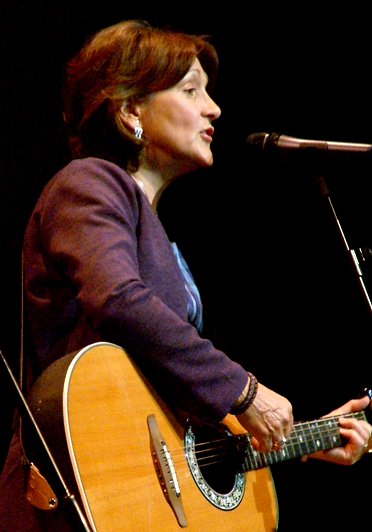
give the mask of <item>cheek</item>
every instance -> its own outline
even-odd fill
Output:
[[[195,120],[185,115],[181,115],[166,113],[157,122],[152,125],[150,133],[153,142],[157,143],[175,145],[187,142],[188,139],[195,134]]]
[[[188,104],[175,100],[171,101],[158,101],[144,115],[142,124],[147,137],[149,141],[155,144],[167,144],[175,145],[181,142],[186,142],[198,132],[199,128],[199,119],[200,115],[199,111]]]
[[[194,128],[198,124],[199,114],[198,110],[193,107],[190,103],[181,101],[176,99],[171,101],[162,102],[161,107],[157,115],[159,124],[168,129],[173,128],[173,134],[177,134],[177,130],[181,133],[182,130],[186,130]]]

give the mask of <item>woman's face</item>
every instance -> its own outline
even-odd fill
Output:
[[[140,105],[140,120],[148,146],[146,147],[145,163],[148,167],[169,177],[176,176],[203,167],[210,166],[213,162],[213,155],[211,149],[212,138],[214,131],[212,124],[221,114],[221,110],[208,94],[206,90],[208,79],[198,59],[196,59],[187,73],[175,86],[166,90],[157,92],[146,101]]]

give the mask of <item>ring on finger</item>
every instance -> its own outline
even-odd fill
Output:
[[[278,450],[279,449],[286,444],[287,440],[284,436],[280,441],[275,440],[273,443],[273,447]]]

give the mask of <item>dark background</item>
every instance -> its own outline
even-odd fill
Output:
[[[17,374],[21,331],[21,246],[25,225],[42,187],[67,158],[62,127],[59,93],[65,63],[93,31],[125,18],[144,18],[156,25],[168,25],[189,32],[211,34],[220,56],[221,66],[215,98],[224,113],[216,124],[214,168],[184,177],[167,190],[160,204],[160,214],[172,238],[176,239],[189,263],[202,293],[207,317],[207,328],[215,342],[257,375],[260,380],[292,399],[296,419],[319,417],[357,394],[362,386],[370,386],[370,349],[371,313],[326,198],[314,178],[324,178],[349,248],[363,251],[362,271],[369,295],[371,228],[371,165],[370,156],[317,156],[295,153],[279,157],[249,149],[244,142],[248,134],[261,131],[277,132],[293,136],[339,141],[372,143],[370,58],[372,50],[367,14],[346,10],[304,5],[300,8],[245,5],[245,10],[231,2],[226,6],[177,3],[135,8],[109,1],[95,7],[89,2],[23,2],[8,4],[1,19],[0,44],[1,71],[0,86],[0,180],[1,304],[0,348]],[[5,371],[0,373],[1,462],[8,446],[14,401]],[[372,467],[367,458],[341,479],[345,489],[366,483]],[[277,484],[280,493],[283,474],[279,472]],[[286,480],[293,473],[286,468]]]

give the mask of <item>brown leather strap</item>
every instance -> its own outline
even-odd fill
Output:
[[[26,488],[26,499],[35,507],[42,510],[55,510],[58,505],[58,499],[45,478],[40,472],[38,468],[31,462],[29,465],[29,471]]]

